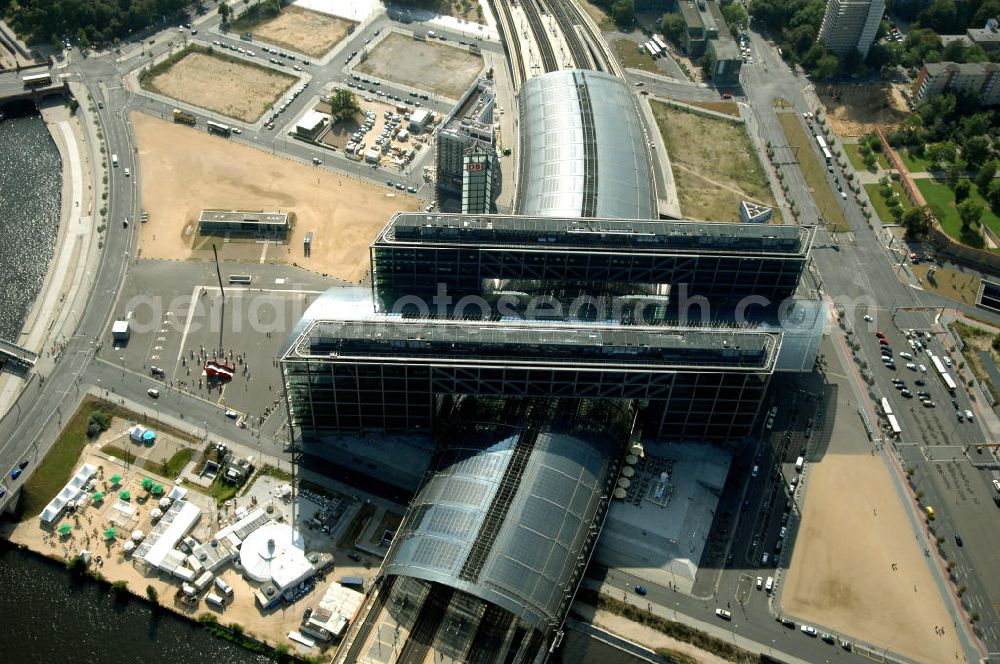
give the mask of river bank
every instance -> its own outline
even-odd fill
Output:
[[[106,583],[86,578],[75,578],[63,565],[0,540],[0,583],[7,591],[0,595],[0,615],[4,616],[5,633],[18,637],[6,639],[4,645],[4,660],[13,662],[106,661],[158,661],[168,652],[171,664],[200,664],[208,660],[216,664],[268,664],[274,660],[213,636],[197,623],[179,618],[166,611],[158,611],[142,598],[110,592]]]
[[[93,137],[96,132],[85,112],[71,113],[67,104],[48,102],[37,108],[60,155],[62,177],[60,215],[55,248],[40,289],[26,317],[15,343],[40,355],[35,371],[24,377],[5,372],[0,376],[0,417],[6,414],[35,375],[45,376],[51,368],[63,343],[72,334],[87,297],[87,286],[96,274],[95,268],[99,255],[96,208],[98,204],[97,174],[103,167],[99,144]]]

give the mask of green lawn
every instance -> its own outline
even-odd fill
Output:
[[[860,144],[845,144],[844,149],[848,159],[856,171],[861,172],[868,170],[858,149]],[[877,159],[877,166],[885,171],[889,169],[888,161],[883,153],[876,153]]]
[[[664,74],[645,50],[639,52],[639,44],[628,39],[617,39],[613,44],[615,52],[624,67],[639,69],[653,73]]]
[[[46,456],[40,460],[34,459],[30,461],[37,466],[23,487],[19,507],[19,516],[22,521],[40,514],[43,509],[62,489],[76,468],[84,446],[89,442],[86,434],[88,421],[91,412],[103,406],[103,402],[91,397],[87,397],[69,421]]]
[[[967,245],[979,248],[984,248],[984,243],[980,234],[974,230],[969,233],[963,233],[954,198],[954,194],[945,181],[934,179],[918,179],[914,181],[944,229],[950,236]],[[979,202],[984,208],[982,223],[986,224],[996,233],[1000,234],[1000,218],[990,208],[988,204],[973,186],[970,198]]]
[[[826,168],[814,151],[811,139],[807,135],[796,113],[778,112],[777,116],[789,145],[798,147],[797,154],[798,164],[809,187],[815,203],[830,230],[834,232],[846,232],[849,228],[837,195],[825,179]]]
[[[909,149],[904,147],[897,150],[897,151],[907,168],[911,172],[924,172],[931,169],[931,162],[922,157],[918,157],[910,153]]]
[[[880,192],[882,186],[876,183],[864,185],[864,187],[875,211],[883,223],[895,223],[895,219],[891,214],[890,209]],[[895,181],[891,181],[890,186],[901,203],[904,213],[913,207],[906,195],[900,183]]]

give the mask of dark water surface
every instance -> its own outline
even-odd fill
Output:
[[[273,661],[213,636],[198,625],[166,611],[154,612],[145,601],[133,597],[118,601],[107,585],[90,580],[74,581],[62,565],[0,541],[0,662],[43,664],[95,664],[121,662],[180,664],[265,664]]]
[[[0,274],[0,338],[16,341],[29,311],[42,286],[47,268],[53,255],[60,218],[62,175],[59,153],[40,115],[33,113],[18,115],[28,109],[8,107],[5,111],[8,117],[0,122]]]

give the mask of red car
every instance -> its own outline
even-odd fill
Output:
[[[648,90],[644,89],[640,90],[640,92],[641,95],[648,95],[650,94]]]
[[[877,331],[876,333],[876,337],[880,339],[884,339],[886,338],[885,334],[880,331]]]
[[[889,342],[884,338],[880,338],[879,341],[880,345],[887,346],[889,345]]]
[[[730,93],[723,93],[722,95],[722,99],[727,100],[734,98],[732,97],[734,96]]]

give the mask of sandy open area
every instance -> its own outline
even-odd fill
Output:
[[[249,123],[256,122],[296,80],[294,76],[218,54],[208,55],[191,49],[187,54],[166,71],[155,76],[143,85],[147,88],[175,99]]]
[[[849,85],[841,86],[831,85],[829,86],[817,86],[816,90],[826,109],[826,114],[832,128],[839,136],[859,136],[873,131],[879,126],[888,131],[895,129],[909,113],[905,100],[898,89],[889,85],[877,86],[866,85],[854,86]]]
[[[387,79],[402,85],[456,99],[467,90],[483,67],[482,57],[460,47],[431,41],[419,41],[393,31],[375,46],[365,61],[356,67],[357,72],[374,75],[379,78]]]
[[[221,238],[214,238],[226,261],[293,262],[307,269],[356,283],[368,271],[368,244],[396,211],[418,209],[418,199],[308,165],[273,156],[260,150],[142,114],[132,114],[141,160],[142,206],[149,214],[149,222],[141,227],[140,257],[167,259],[210,258],[210,242],[197,234],[196,222],[202,208],[264,210],[296,213],[296,221],[286,244],[264,243],[247,240],[222,243]],[[303,257],[302,242],[308,231],[314,231],[312,257]]]
[[[843,402],[851,396],[845,380],[837,378],[840,388],[840,404],[828,453],[819,461],[806,465],[804,514],[795,539],[791,563],[781,591],[781,612],[892,650],[921,662],[944,662],[963,661],[952,621],[927,566],[935,562],[924,555],[924,545],[918,542],[883,461],[873,454],[855,411]],[[843,369],[832,361],[831,372],[839,372]],[[936,634],[935,626],[945,626],[944,635]]]
[[[280,15],[255,27],[253,31],[255,40],[262,41],[316,57],[322,56],[342,40],[356,22],[306,9],[298,6],[291,5],[284,8]]]

